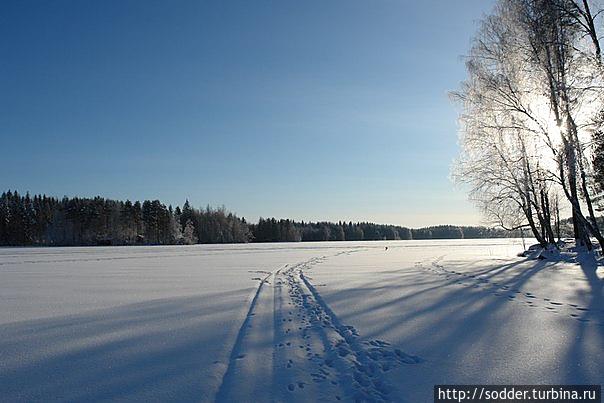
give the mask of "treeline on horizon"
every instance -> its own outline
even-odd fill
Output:
[[[20,194],[16,191],[6,191],[0,197],[0,246],[68,246],[91,245],[157,245],[215,243],[335,241],[488,238],[499,237],[518,237],[520,233],[478,226],[460,226],[444,225],[415,229],[400,226],[377,224],[365,222],[298,222],[288,219],[262,218],[256,223],[251,223],[224,208],[193,208],[187,200],[182,207],[167,206],[158,200],[146,200],[142,202],[121,201],[102,198],[57,198],[40,195]]]

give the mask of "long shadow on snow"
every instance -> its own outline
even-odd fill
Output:
[[[417,290],[418,283],[411,282],[407,285],[388,285],[389,279],[379,279],[358,287],[354,294],[361,296],[365,290],[377,298],[365,297],[364,309],[354,312],[354,316],[371,315],[375,317],[374,332],[363,335],[368,338],[387,333],[392,334],[402,333],[396,343],[425,358],[440,357],[446,354],[430,354],[431,349],[438,350],[440,345],[447,345],[446,356],[462,356],[462,353],[473,351],[475,342],[483,343],[486,337],[495,348],[504,336],[493,331],[493,319],[504,321],[503,313],[497,313],[510,299],[505,295],[514,290],[520,290],[535,275],[553,264],[547,261],[532,262],[523,259],[510,264],[498,265],[488,264],[489,268],[468,273],[490,279],[498,279],[494,284],[487,284],[477,288],[466,286],[458,287],[460,282],[453,274],[448,280],[440,277],[431,281],[422,281],[423,289]],[[563,358],[563,350],[559,352],[557,362],[547,363],[553,367],[581,367],[582,362],[587,356],[583,350],[586,345],[578,334],[579,338],[569,344],[571,352]],[[602,282],[595,274],[595,270],[584,272],[592,287],[591,308],[602,309]],[[593,381],[594,372],[586,373],[560,373],[551,376],[558,381]],[[338,309],[337,305],[346,303],[350,298],[350,290],[326,294],[331,305]],[[391,287],[400,289],[402,296],[386,301],[381,301],[377,296],[386,289]],[[418,306],[391,316],[380,314],[403,304],[414,304]],[[499,365],[488,355],[480,359],[484,364],[485,378],[492,367]],[[591,326],[592,336],[598,338],[596,345],[602,346],[603,327]],[[433,294],[440,291],[440,297],[429,303],[421,302],[422,294]],[[434,322],[422,322],[424,315],[436,315],[440,314],[441,320]],[[420,323],[419,327],[407,332],[397,332],[412,323]],[[588,324],[582,322],[578,329],[581,333]],[[400,270],[401,276],[411,270],[407,268]],[[417,351],[418,339],[424,348]],[[496,297],[487,294],[493,294],[498,290],[501,296]],[[522,348],[522,340],[518,340],[518,349]],[[446,343],[447,340],[456,340],[456,343]],[[463,279],[473,281],[476,277]],[[341,320],[349,320],[344,315]],[[538,322],[530,326],[539,326]],[[453,366],[462,364],[453,362]],[[527,367],[527,371],[536,370]],[[500,278],[503,273],[507,278]],[[592,355],[591,360],[598,360]],[[389,273],[396,274],[396,270]],[[500,289],[507,286],[507,290]],[[511,343],[504,344],[509,347]]]
[[[573,338],[574,342],[570,344],[565,357],[566,362],[577,360],[581,363],[585,364],[595,357],[599,357],[601,363],[604,359],[604,328],[601,323],[604,323],[604,278],[598,278],[597,269],[603,270],[597,264],[594,258],[590,257],[579,261],[579,264],[590,288],[589,296],[589,302],[583,316],[579,321],[579,325]],[[585,365],[575,365],[569,369],[569,383],[581,383],[589,376],[586,372]],[[600,326],[594,326],[590,323],[593,319],[600,320]]]
[[[119,399],[152,401],[191,401],[210,400],[215,392],[203,384],[212,373],[199,373],[212,365],[210,356],[220,357],[221,352],[207,350],[211,346],[221,346],[232,325],[221,320],[221,313],[231,311],[236,322],[241,302],[250,290],[244,290],[206,295],[155,300],[73,315],[11,323],[0,326],[0,349],[2,356],[0,367],[0,395],[4,401],[93,401]]]

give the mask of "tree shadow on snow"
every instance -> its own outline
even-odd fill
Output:
[[[547,275],[549,270],[559,270],[553,262],[545,260],[531,261],[520,259],[511,263],[499,264],[491,260],[469,264],[465,262],[446,262],[427,267],[406,268],[376,273],[373,281],[355,286],[354,290],[347,289],[325,293],[326,298],[336,311],[342,312],[341,321],[354,323],[356,317],[362,317],[364,327],[372,331],[361,334],[365,338],[385,337],[407,352],[418,355],[426,360],[428,370],[422,370],[420,366],[405,368],[404,373],[412,376],[417,372],[431,379],[425,383],[590,383],[598,383],[604,361],[601,353],[604,343],[602,280],[598,278],[594,267],[584,262],[581,267],[589,287],[588,295],[581,296],[583,301],[589,301],[587,308],[565,301],[558,301],[556,295],[537,295],[532,293],[530,281],[538,281],[537,275]],[[347,309],[347,304],[360,297],[364,302],[360,308]],[[569,329],[574,335],[551,334],[551,329]],[[538,348],[549,342],[550,335],[552,340],[549,348]]]
[[[4,401],[46,401],[50,400],[89,401],[120,399],[154,401],[197,401],[212,398],[215,391],[203,388],[204,382],[212,385],[212,366],[217,364],[217,360],[228,355],[228,351],[216,351],[216,346],[225,346],[223,342],[235,324],[225,322],[223,313],[237,321],[237,315],[249,290],[239,290],[226,293],[155,300],[73,315],[5,324],[0,326],[0,351],[2,355],[0,366],[0,395]]]

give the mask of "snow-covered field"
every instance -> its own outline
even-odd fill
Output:
[[[519,240],[493,240],[350,242],[200,246],[62,248],[0,248],[0,401],[62,400],[85,401],[108,399],[147,401],[350,401],[355,399],[432,402],[432,386],[439,383],[538,384],[602,383],[604,371],[604,272],[592,265],[529,260],[515,256],[523,249]]]

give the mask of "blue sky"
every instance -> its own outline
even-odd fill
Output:
[[[450,164],[457,152],[456,108],[446,96],[465,77],[462,55],[466,53],[478,21],[492,6],[491,0],[446,1],[343,0],[325,1],[118,1],[4,1],[0,3],[0,128],[2,151],[1,188],[60,196],[100,196],[123,199],[160,199],[166,203],[181,204],[187,197],[193,205],[223,205],[249,219],[271,216],[310,220],[359,220],[417,226],[441,223],[476,224],[481,220],[461,189],[456,189],[449,179]]]

